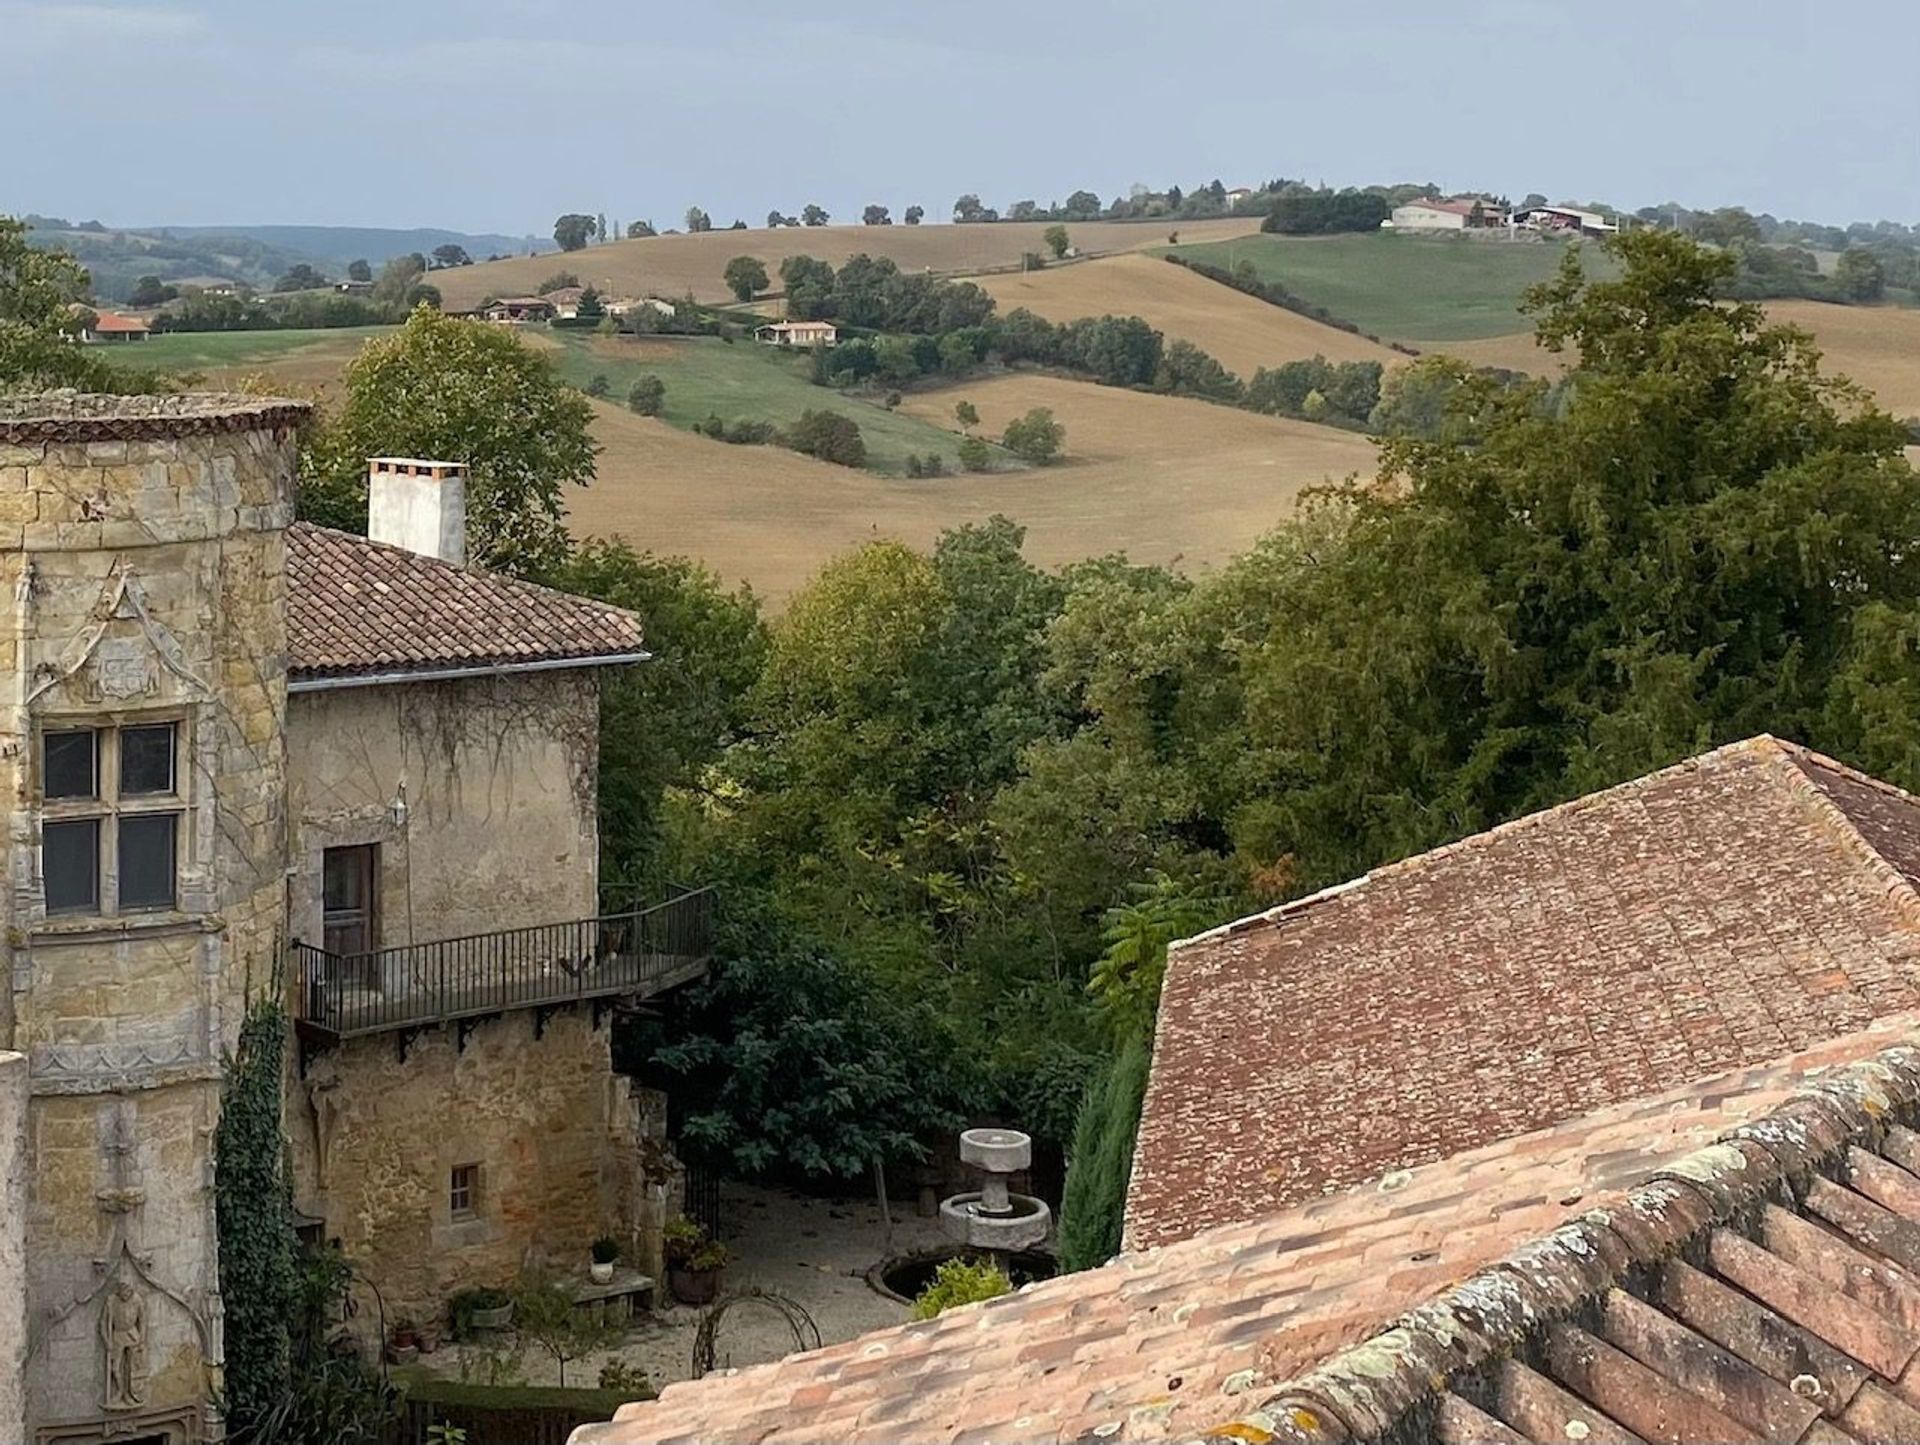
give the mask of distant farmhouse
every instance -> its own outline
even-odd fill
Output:
[[[810,347],[814,345],[834,346],[837,342],[837,328],[833,323],[825,321],[776,322],[756,328],[754,338],[762,344],[783,347]]]
[[[343,279],[334,283],[333,289],[336,293],[357,296],[366,296],[372,294],[374,283],[370,280]]]
[[[1475,197],[1448,200],[1428,196],[1394,208],[1385,228],[1403,231],[1455,231],[1501,227],[1508,224],[1508,209],[1496,201]]]
[[[1549,232],[1570,232],[1585,235],[1605,235],[1617,232],[1620,225],[1597,212],[1568,206],[1545,205],[1528,208],[1515,214],[1512,221],[1516,228]]]
[[[670,318],[677,314],[677,307],[672,303],[656,297],[624,297],[605,301],[605,309],[607,313],[617,318],[624,318],[632,313],[643,309],[650,310],[663,317]]]
[[[152,329],[150,323],[141,318],[109,312],[101,312],[81,331],[81,340],[89,344],[145,341]]]
[[[515,324],[550,321],[556,314],[555,306],[546,296],[502,297],[485,305],[480,313],[486,321],[503,324]]]

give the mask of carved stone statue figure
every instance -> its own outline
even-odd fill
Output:
[[[145,1405],[147,1392],[147,1332],[144,1302],[131,1284],[123,1279],[112,1287],[102,1307],[100,1329],[105,1352],[105,1380],[104,1405],[107,1409],[131,1409]]]

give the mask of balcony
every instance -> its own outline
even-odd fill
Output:
[[[303,1041],[324,1046],[372,1034],[401,1032],[403,1045],[413,1031],[439,1024],[470,1021],[512,1010],[546,1009],[588,1001],[650,997],[705,974],[711,961],[711,889],[684,892],[659,904],[631,912],[414,944],[366,953],[338,954],[296,942],[291,949],[299,983],[297,1030]]]

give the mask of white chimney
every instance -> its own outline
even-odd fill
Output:
[[[369,459],[369,536],[373,539],[463,567],[466,559],[465,534],[466,512],[465,463],[380,457]]]

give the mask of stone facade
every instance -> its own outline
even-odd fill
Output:
[[[443,560],[388,570],[425,647],[474,627],[475,596],[526,620],[552,647],[531,670],[438,656],[421,680],[307,671],[289,618],[288,543],[300,405],[245,397],[99,398],[62,394],[0,403],[0,796],[6,809],[0,895],[0,1052],[0,1445],[217,1440],[223,1315],[212,1181],[222,1070],[250,997],[281,982],[300,1014],[300,973],[283,965],[290,939],[326,947],[341,910],[326,899],[327,849],[349,849],[368,881],[357,953],[593,917],[597,912],[598,662],[637,653],[637,620],[533,588],[515,596]],[[433,1319],[455,1288],[510,1283],[530,1264],[578,1268],[597,1234],[624,1235],[657,1274],[658,1233],[677,1181],[659,1096],[633,1090],[612,1071],[605,998],[361,1036],[304,1039],[286,1105],[298,1203],[378,1287],[387,1310]],[[329,638],[358,636],[392,582],[318,579],[305,618]]]
[[[457,1027],[436,1027],[401,1048],[392,1034],[351,1040],[313,1056],[289,1104],[298,1202],[379,1286],[387,1311],[437,1319],[450,1292],[476,1284],[508,1285],[529,1265],[577,1266],[600,1233],[656,1240],[639,1211],[642,1126],[636,1102],[612,1070],[607,1024],[586,1008],[539,1020],[530,1010],[480,1022],[463,1039]],[[318,942],[323,936],[323,858],[329,847],[376,845],[372,944],[380,948],[590,917],[597,913],[597,680],[591,668],[297,692],[290,707],[291,918],[294,937]],[[477,1167],[477,1194],[465,1217],[452,1215],[452,1171]]]
[[[375,946],[385,947],[594,915],[597,911],[598,690],[593,668],[296,692],[289,715],[289,810],[294,830],[291,933],[316,945],[322,941],[322,868],[325,848],[359,844],[378,845]]]
[[[150,1434],[171,1442],[198,1439],[222,1350],[210,1145],[218,1111],[221,1055],[238,1029],[247,991],[271,981],[284,930],[286,652],[283,533],[291,518],[297,405],[246,398],[55,398],[0,404],[0,672],[0,793],[6,808],[6,1008],[0,1040],[28,1056],[28,1439],[71,1443]],[[43,825],[92,817],[93,893],[56,914],[47,908]],[[126,728],[171,731],[171,765],[160,787],[122,797],[115,764]],[[94,787],[49,800],[41,758],[47,733],[94,734]],[[171,816],[172,879],[150,849],[145,877],[123,876],[134,814]],[[86,865],[67,830],[65,887],[84,889]]]
[[[0,1441],[26,1439],[25,1367],[28,1344],[28,1301],[26,1224],[28,1205],[27,1119],[29,1106],[28,1064],[24,1054],[0,1052]]]

